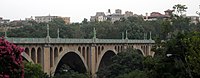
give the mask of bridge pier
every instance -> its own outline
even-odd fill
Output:
[[[45,45],[43,49],[45,51],[41,54],[43,55],[42,59],[44,60],[42,60],[43,64],[43,71],[49,75],[51,75],[52,74],[50,64],[50,46],[49,45]]]
[[[89,64],[91,73],[91,78],[96,78],[96,59],[95,54],[96,56],[96,51],[95,44],[91,46],[90,55],[90,66]]]

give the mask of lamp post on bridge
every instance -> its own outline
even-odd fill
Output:
[[[144,40],[148,39],[147,38],[147,34],[145,32],[144,34]]]
[[[47,38],[49,38],[50,37],[49,32],[49,24],[47,24]]]
[[[4,32],[4,37],[7,38],[7,33],[8,27],[4,26],[5,27],[0,27],[0,32]]]
[[[46,42],[49,43],[50,41],[49,28],[49,24],[47,24],[47,31]]]
[[[122,34],[122,40],[124,40],[124,32],[120,33]]]
[[[124,39],[128,40],[128,33],[126,29],[126,38]]]
[[[152,40],[151,35],[151,31],[150,34],[150,40]]]
[[[57,32],[57,38],[59,38],[59,32],[60,32],[58,27]]]
[[[97,29],[93,28],[93,39],[96,39],[96,30]]]

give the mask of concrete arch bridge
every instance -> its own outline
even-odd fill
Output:
[[[151,51],[151,49],[155,42],[154,40],[140,40],[120,39],[95,39],[97,38],[89,39],[73,39],[53,38],[48,37],[46,38],[6,38],[8,41],[17,45],[25,48],[25,52],[21,53],[25,59],[34,63],[37,63],[42,65],[43,71],[47,73],[52,75],[56,73],[64,63],[65,64],[69,65],[73,70],[80,72],[90,72],[92,77],[94,78],[96,73],[101,66],[102,62],[103,63],[112,56],[120,52],[124,49],[129,48],[134,48],[140,50],[144,56],[151,55],[152,57],[155,53]]]

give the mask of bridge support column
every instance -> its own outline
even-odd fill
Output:
[[[95,51],[95,45],[93,45],[91,46],[90,59],[90,65],[91,63],[90,68],[91,74],[91,78],[95,78],[96,76],[96,61],[94,60],[96,60],[95,56],[96,52],[95,53],[96,49]]]
[[[44,48],[44,52],[42,53],[43,57],[42,56],[43,61],[42,59],[43,63],[43,71],[49,75],[53,74],[52,73],[50,69],[50,46],[49,45],[45,45]]]

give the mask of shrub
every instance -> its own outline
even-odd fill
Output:
[[[22,61],[22,57],[21,53],[23,52],[23,49],[11,43],[10,43],[3,38],[0,38],[0,78],[24,78],[24,69]]]

